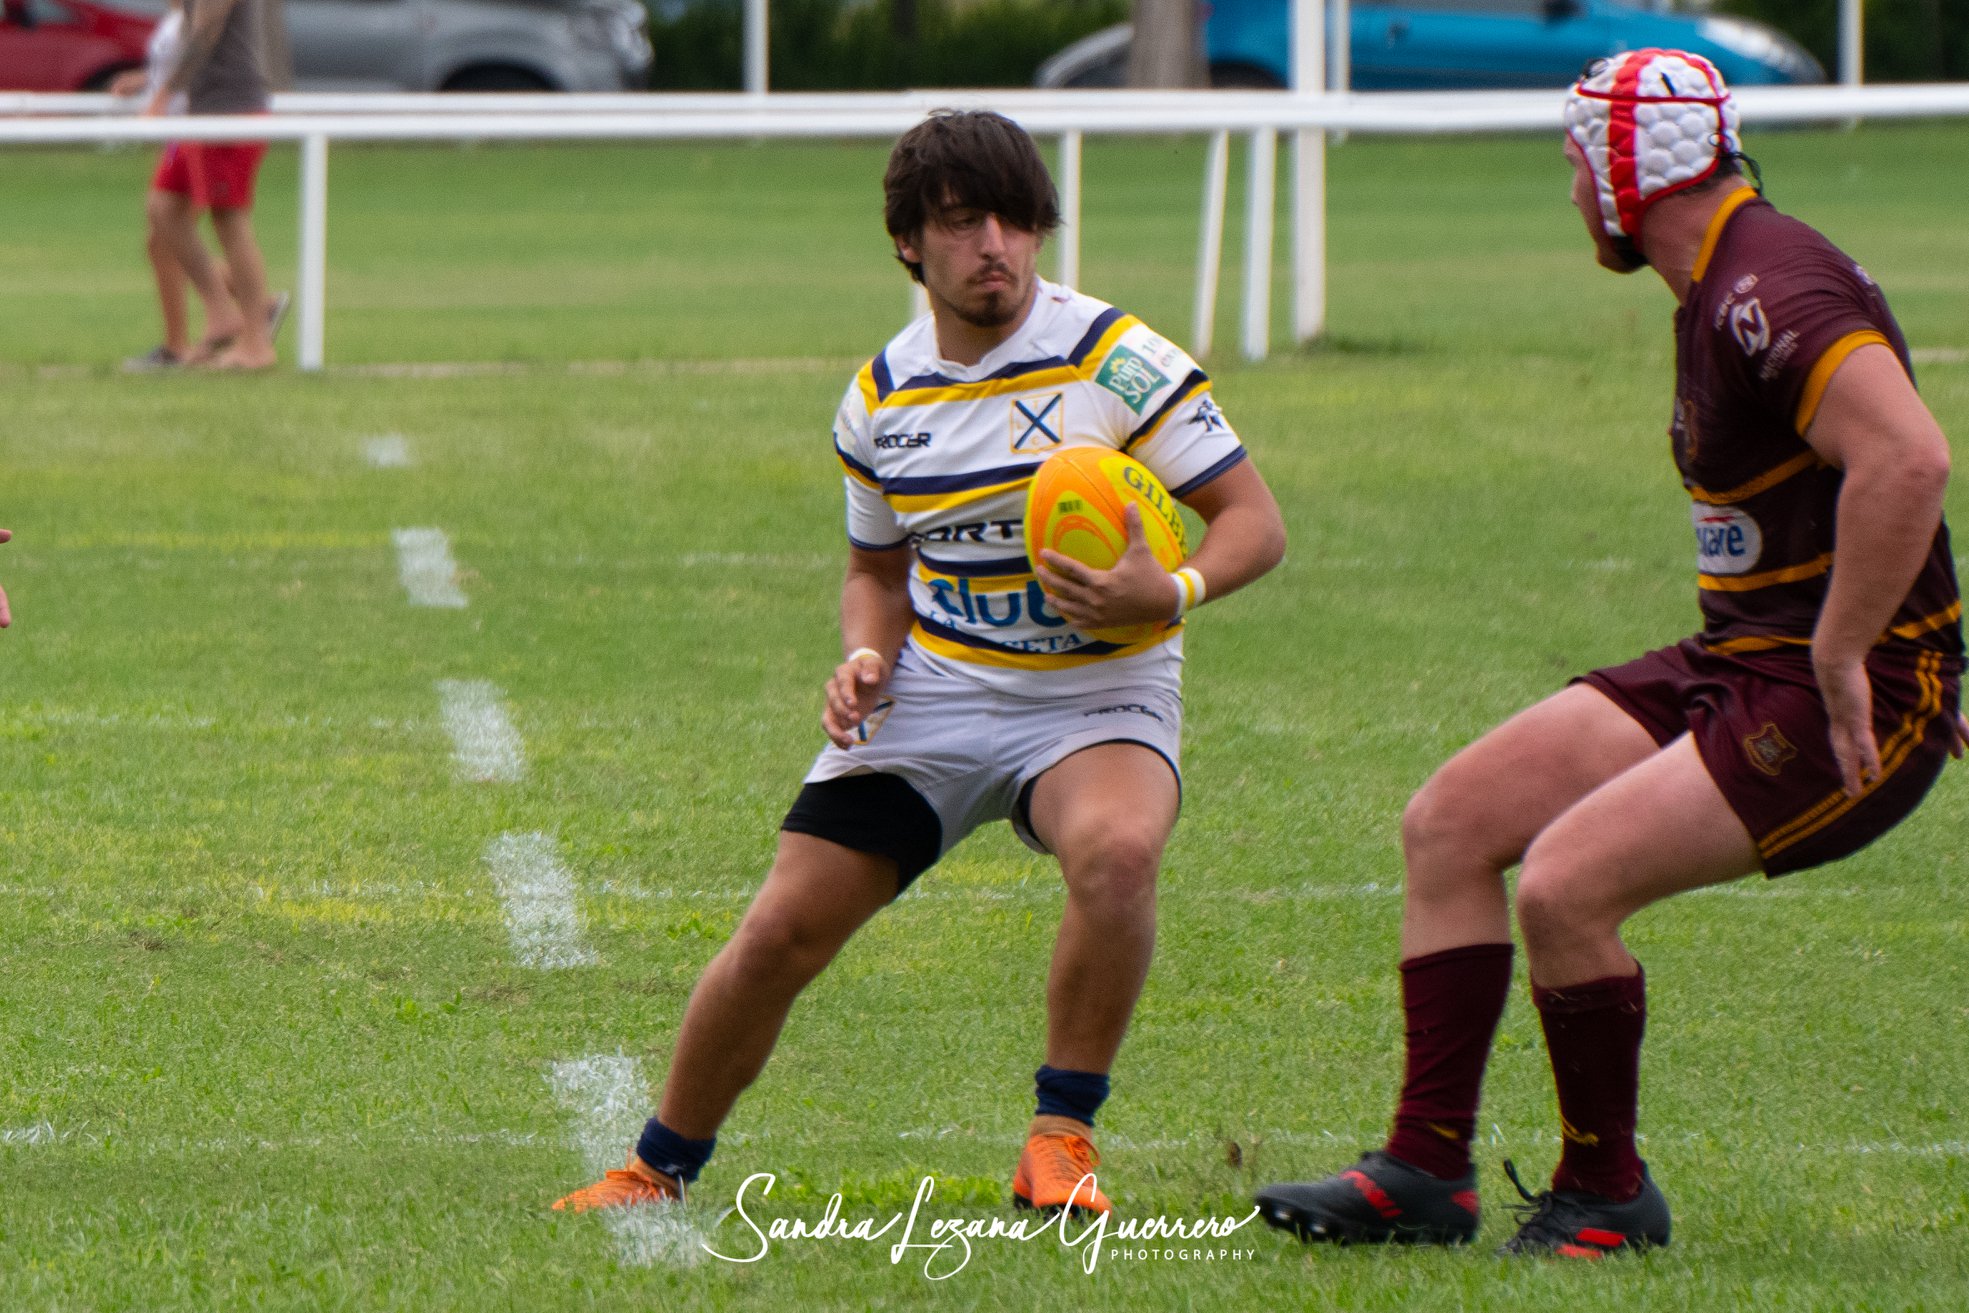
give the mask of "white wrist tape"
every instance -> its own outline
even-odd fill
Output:
[[[864,646],[851,651],[844,659],[844,663],[851,663],[864,656],[874,657],[886,667],[887,662],[881,653],[870,647]]]

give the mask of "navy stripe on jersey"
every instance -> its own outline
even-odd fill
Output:
[[[948,475],[886,478],[880,481],[885,495],[921,495],[968,490],[1030,477],[1039,467],[1038,462]]]
[[[891,551],[908,545],[910,539],[905,537],[894,542],[881,544],[864,542],[851,533],[846,536],[852,546],[861,550],[879,552]]]
[[[1171,495],[1180,499],[1198,490],[1248,458],[1248,452],[1241,447],[1179,487],[1170,490]]]
[[[868,481],[872,483],[879,483],[880,479],[876,471],[871,467],[857,460],[837,443],[835,449],[838,457],[844,464],[854,471],[860,474]]]
[[[875,385],[878,402],[884,399],[896,389],[886,359],[886,350],[873,359],[870,366],[871,378]]]
[[[1208,379],[1202,370],[1198,369],[1192,371],[1178,388],[1139,425],[1133,431],[1121,449],[1125,452],[1145,434],[1153,430],[1156,426],[1171,409],[1194,394]]]
[[[919,549],[918,557],[925,568],[940,575],[966,578],[999,577],[1031,573],[1031,563],[1025,555],[972,562],[958,562],[942,561],[922,554]]]
[[[937,638],[977,649],[1027,656],[1044,655],[1022,647],[998,643],[949,627],[919,613],[915,620],[926,632]],[[1068,650],[1072,655],[1104,655],[1121,650],[1122,645],[1096,640]]]
[[[1111,306],[1095,318],[1081,339],[1069,354],[1068,363],[1076,366],[1082,363],[1112,325],[1125,315],[1123,311]]]

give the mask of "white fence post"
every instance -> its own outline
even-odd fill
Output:
[[[1251,135],[1246,225],[1243,351],[1246,358],[1257,362],[1268,355],[1277,136],[1276,128],[1256,128]]]
[[[767,92],[769,79],[768,54],[768,0],[746,0],[744,38],[744,85],[746,92],[755,95],[763,95]]]
[[[1849,86],[1860,86],[1864,77],[1864,41],[1863,0],[1841,0],[1839,18],[1839,81]]]
[[[1209,356],[1212,345],[1220,270],[1228,175],[1229,131],[1219,130],[1210,135],[1205,171],[1195,302],[1190,348],[1198,359]]]
[[[1326,307],[1325,174],[1325,132],[1321,129],[1302,129],[1293,134],[1293,244],[1292,249],[1293,287],[1292,311],[1294,340],[1301,344],[1315,339],[1323,332]],[[1292,56],[1292,91],[1301,97],[1324,96],[1327,71],[1327,0],[1294,0]],[[1348,37],[1343,30],[1337,42],[1344,50]]]
[[[299,369],[316,372],[323,367],[325,342],[325,290],[328,136],[323,133],[313,133],[301,140],[301,157],[298,298]]]
[[[1062,227],[1058,240],[1058,283],[1068,287],[1077,287],[1079,282],[1082,179],[1082,133],[1068,130],[1060,136],[1060,193]]]

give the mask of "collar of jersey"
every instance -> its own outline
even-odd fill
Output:
[[[944,359],[938,354],[934,318],[930,317],[925,326],[924,354],[927,370],[913,368],[900,376],[905,377],[926,372],[937,374],[957,383],[972,383],[989,378],[997,370],[1020,359],[1034,337],[1046,327],[1066,302],[1059,288],[1037,276],[1034,300],[1024,321],[1014,333],[973,364],[965,365]]]
[[[1691,282],[1701,282],[1729,221],[1745,204],[1760,197],[1755,187],[1746,184],[1725,198],[1709,222],[1691,274]]]

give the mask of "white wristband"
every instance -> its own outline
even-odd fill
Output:
[[[1177,606],[1172,621],[1182,619],[1187,613],[1203,603],[1206,596],[1206,588],[1204,578],[1196,568],[1186,566],[1172,573],[1178,592]]]
[[[848,653],[844,659],[844,663],[851,663],[864,656],[873,657],[886,667],[887,662],[881,653],[870,647],[862,646]]]

